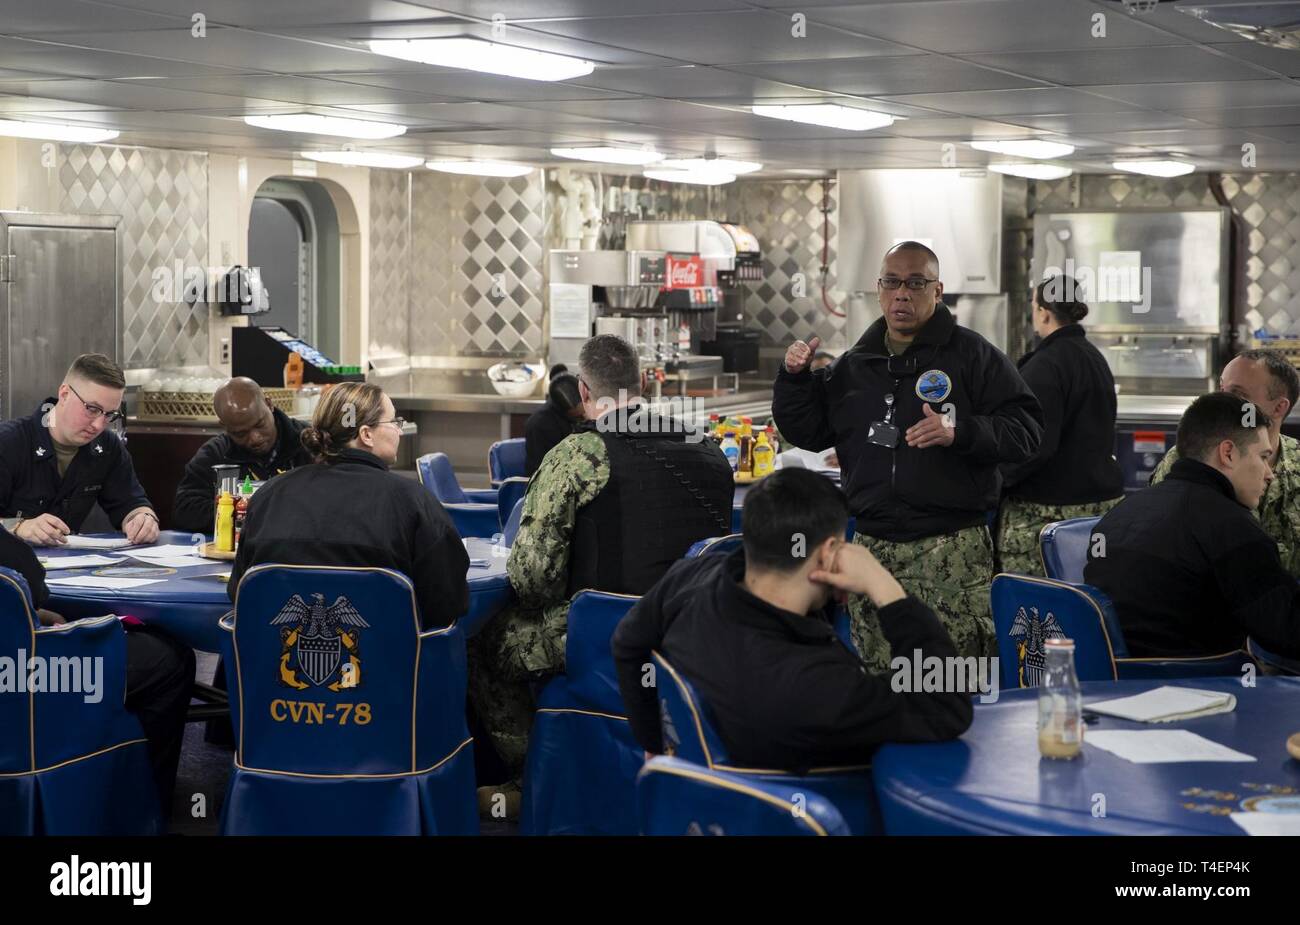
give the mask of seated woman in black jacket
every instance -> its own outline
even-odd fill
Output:
[[[567,367],[558,363],[550,369],[550,382],[545,406],[530,416],[525,426],[526,475],[531,478],[549,451],[566,437],[573,433],[575,426],[586,418],[579,392],[577,377],[567,371]]]
[[[1117,403],[1114,379],[1104,355],[1088,341],[1080,321],[1088,314],[1088,306],[1077,299],[1077,284],[1071,277],[1059,276],[1040,282],[1033,293],[1033,329],[1041,338],[1039,346],[1018,361],[1020,373],[1043,407],[1045,430],[1037,452],[1023,463],[1001,467],[1003,496],[998,534],[998,547],[1001,571],[1032,575],[1044,575],[1039,545],[1039,533],[1048,522],[1103,514],[1122,499],[1123,474],[1113,454]]]
[[[251,499],[228,589],[234,601],[240,579],[248,569],[263,563],[355,567],[382,567],[402,572],[412,580],[424,629],[449,625],[466,612],[468,555],[446,511],[418,482],[387,471],[396,460],[403,422],[380,387],[365,382],[334,385],[321,401],[301,440],[319,461],[276,477],[257,491]]]

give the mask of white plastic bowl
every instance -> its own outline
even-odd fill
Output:
[[[535,391],[545,372],[544,364],[521,364],[517,362],[504,362],[495,365],[487,370],[488,378],[496,392],[504,397],[522,398],[531,396]],[[511,369],[526,369],[531,378],[525,381],[512,381],[499,378]]]

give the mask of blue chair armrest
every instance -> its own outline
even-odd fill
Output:
[[[473,537],[490,538],[500,532],[499,515],[496,504],[443,504],[444,508],[448,513],[461,537]]]
[[[464,492],[469,503],[480,504],[489,504],[496,505],[498,502],[498,489],[465,489]]]
[[[1300,675],[1300,659],[1278,655],[1263,648],[1255,639],[1251,638],[1247,640],[1247,650],[1257,663],[1271,667],[1289,675]]]

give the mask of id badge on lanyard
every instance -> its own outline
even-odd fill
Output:
[[[886,411],[882,420],[874,421],[870,423],[867,436],[867,442],[872,445],[893,449],[898,445],[900,433],[898,426],[893,421],[895,410],[895,394],[902,380],[895,380],[892,390],[884,396]]]

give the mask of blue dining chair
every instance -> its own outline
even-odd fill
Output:
[[[835,806],[821,795],[794,784],[776,783],[722,772],[671,757],[656,756],[646,763],[636,778],[641,835],[792,836],[844,836],[853,834]]]
[[[497,502],[499,519],[503,530],[515,507],[516,503],[522,499],[527,491],[529,479],[520,477],[516,478],[512,477],[502,481],[498,488]]]
[[[0,568],[0,652],[13,653],[12,657],[39,658],[46,665],[97,665],[98,691],[86,691],[84,674],[72,691],[0,690],[0,835],[161,835],[164,825],[143,731],[136,717],[124,708],[126,684],[126,636],[120,621],[114,615],[83,619],[52,627],[41,627],[25,578],[9,568]]]
[[[575,594],[569,606],[565,673],[547,681],[539,694],[525,763],[520,830],[523,835],[572,834],[636,835],[636,775],[644,761],[644,752],[631,732],[619,688],[610,642],[617,624],[640,597],[585,590]]]
[[[460,536],[490,538],[501,531],[497,490],[466,490],[461,488],[446,453],[425,454],[416,460],[416,471],[421,484],[437,498],[452,519]]]
[[[1079,584],[1084,583],[1084,569],[1087,563],[1089,546],[1094,528],[1101,518],[1097,516],[1070,519],[1046,524],[1040,532],[1040,550],[1046,576],[1053,579]]]
[[[1205,657],[1130,657],[1113,603],[1102,591],[1089,585],[1004,573],[994,576],[991,588],[991,601],[998,648],[1001,688],[1010,689],[1039,686],[1045,664],[1045,640],[1052,638],[1071,638],[1075,644],[1075,670],[1080,681],[1202,677],[1241,674],[1242,666],[1253,661],[1242,649]]]
[[[495,442],[489,447],[488,458],[489,473],[491,481],[494,486],[507,479],[515,477],[524,477],[526,468],[526,442],[524,438],[514,438]]]
[[[711,712],[691,682],[657,652],[651,652],[655,669],[655,688],[659,695],[663,728],[663,741],[667,753],[713,771],[734,775],[738,779],[765,785],[780,786],[807,793],[815,792],[835,807],[852,834],[880,834],[883,829],[868,762],[853,766],[814,768],[801,775],[789,771],[736,766],[715,727]]]
[[[329,835],[395,835],[478,834],[478,816],[472,741],[465,719],[467,673],[465,641],[458,625],[422,632],[412,582],[404,575],[387,569],[262,565],[249,570],[240,581],[235,610],[220,622],[226,633],[225,660],[235,741],[234,767],[221,817],[222,834]]]
[[[743,546],[743,536],[739,533],[734,533],[726,536],[709,538],[698,541],[691,546],[685,554],[685,558],[695,558],[701,555],[714,553],[723,554],[728,554]]]
[[[501,545],[508,547],[512,546],[519,529],[524,503],[524,499],[520,497],[516,502],[503,528]]]

